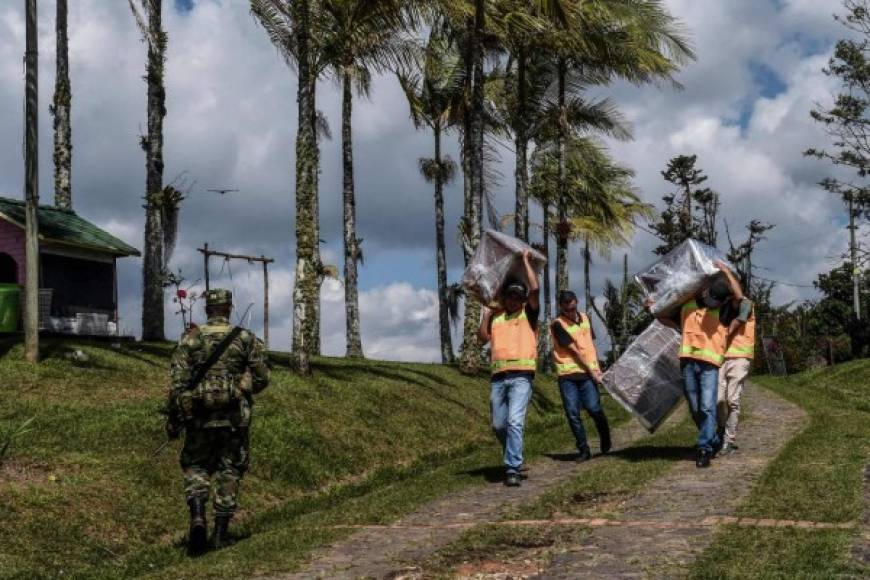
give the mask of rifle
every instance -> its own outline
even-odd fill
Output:
[[[163,415],[166,419],[168,421],[174,418],[177,422],[177,412],[170,408],[168,404],[165,404],[158,407],[157,412],[159,415]],[[156,448],[152,453],[152,458],[156,458],[169,444],[173,440],[168,437],[158,448]],[[183,423],[178,422],[182,425],[183,429]]]

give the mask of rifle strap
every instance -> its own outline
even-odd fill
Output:
[[[206,360],[197,370],[188,387],[189,390],[194,390],[205,377],[208,372],[220,358],[232,342],[238,337],[242,330],[240,326],[235,326],[229,333],[214,349]]]

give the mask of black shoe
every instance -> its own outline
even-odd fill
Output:
[[[190,510],[190,521],[188,541],[188,550],[190,554],[195,555],[203,553],[207,547],[207,540],[206,503],[206,498],[191,498],[188,503]]]
[[[700,468],[705,468],[710,466],[711,458],[712,455],[710,451],[703,450],[699,450],[697,456],[696,462],[696,466]]]
[[[589,447],[585,445],[578,453],[578,455],[575,460],[579,463],[585,462],[592,458],[591,451]]]
[[[231,517],[227,515],[217,515],[215,518],[215,522],[214,531],[212,539],[212,547],[215,549],[220,549],[229,546],[231,543],[228,533],[228,527]]]
[[[512,472],[507,473],[504,481],[504,485],[508,487],[519,487],[521,484],[521,478],[519,473]]]

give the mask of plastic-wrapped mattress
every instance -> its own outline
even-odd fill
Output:
[[[683,399],[682,381],[679,358],[680,335],[677,330],[655,321],[631,343],[623,354],[604,374],[602,380],[604,386],[617,402],[636,417],[647,430],[654,432],[676,408]]]
[[[546,257],[521,240],[493,230],[485,230],[476,251],[462,277],[462,284],[468,294],[485,304],[489,304],[497,299],[505,282],[512,279],[518,280],[529,285],[521,256],[525,250],[531,250],[531,263],[535,272],[540,272],[546,262]]]
[[[659,317],[670,317],[677,313],[682,304],[693,298],[696,294],[712,281],[719,271],[713,264],[717,259],[727,263],[726,257],[716,249],[693,239],[688,239],[673,249],[660,260],[636,275],[635,279],[642,288],[646,296],[652,300],[650,310],[653,315]]]

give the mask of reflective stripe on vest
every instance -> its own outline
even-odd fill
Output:
[[[718,308],[699,308],[697,302],[693,300],[683,305],[681,310],[682,332],[682,339],[680,351],[680,358],[687,358],[699,360],[719,366],[724,362],[724,354],[726,349],[727,329],[720,324]]]
[[[492,353],[491,369],[493,373],[508,371],[529,371],[534,372],[536,368],[537,346],[537,334],[529,322],[524,307],[518,312],[513,314],[501,313],[493,318],[491,331]]]
[[[750,359],[754,358],[755,334],[756,321],[753,307],[749,319],[741,325],[732,339],[728,349],[725,354],[725,358],[746,358]]]
[[[596,349],[591,337],[591,326],[588,318],[585,314],[579,313],[580,319],[577,323],[561,315],[556,319],[571,336],[581,354],[581,358],[586,368],[577,363],[569,348],[562,346],[553,336],[554,356],[554,363],[559,376],[582,373],[599,370]]]

